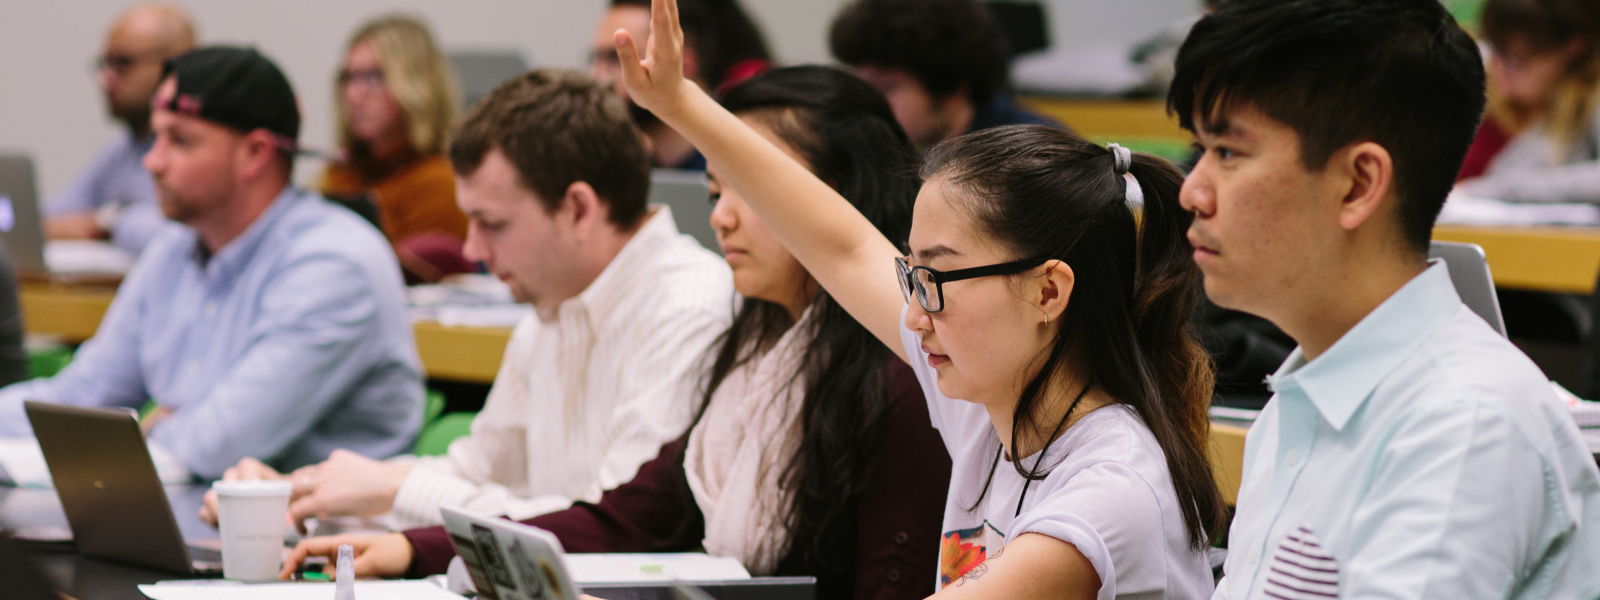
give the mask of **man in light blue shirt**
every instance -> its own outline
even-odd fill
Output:
[[[1219,305],[1262,315],[1300,343],[1269,383],[1277,392],[1247,435],[1242,481],[1218,598],[1595,598],[1600,595],[1600,472],[1565,407],[1537,367],[1461,302],[1444,265],[1426,260],[1432,229],[1484,107],[1484,70],[1475,45],[1435,0],[1231,0],[1195,25],[1180,51],[1169,103],[1205,151],[1181,190],[1181,202],[1196,215],[1188,235],[1209,296]]]
[[[79,405],[136,407],[153,398],[159,406],[146,421],[150,441],[168,449],[196,475],[212,479],[247,455],[286,469],[319,462],[340,447],[379,459],[407,451],[421,423],[422,377],[405,308],[400,270],[383,236],[358,216],[317,196],[287,187],[300,118],[288,82],[273,64],[252,50],[212,46],[170,60],[154,104],[155,144],[143,161],[155,178],[164,214],[184,225],[164,228],[129,273],[95,337],[83,346],[74,362],[56,377],[0,389],[0,433],[16,435],[29,430],[20,405],[27,398]]]
[[[110,114],[128,128],[104,148],[68,189],[43,204],[45,232],[51,239],[108,239],[124,250],[136,256],[167,221],[159,209],[154,182],[141,163],[154,141],[150,126],[151,98],[161,78],[163,61],[191,49],[195,43],[195,31],[187,13],[174,6],[160,3],[134,6],[121,14],[108,32],[102,55],[98,58],[96,72]]]

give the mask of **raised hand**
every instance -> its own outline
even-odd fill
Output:
[[[705,94],[697,85],[683,76],[684,37],[679,20],[676,0],[652,0],[650,34],[644,57],[640,58],[636,43],[627,31],[620,29],[614,33],[614,40],[622,70],[622,78],[632,101],[666,120],[682,109],[694,94]]]

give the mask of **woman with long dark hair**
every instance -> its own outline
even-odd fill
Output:
[[[743,300],[733,323],[709,354],[700,414],[684,439],[668,445],[628,483],[606,493],[597,504],[583,504],[525,521],[555,533],[567,550],[579,552],[681,551],[703,547],[712,554],[737,557],[755,575],[816,575],[819,598],[919,598],[935,575],[940,497],[949,480],[949,460],[929,422],[912,373],[822,289],[769,232],[733,189],[723,186],[717,161],[708,170],[715,208],[711,219]],[[766,72],[731,90],[723,101],[745,123],[832,186],[886,239],[905,239],[915,188],[915,152],[881,96],[857,77],[830,67],[796,67]],[[453,552],[441,528],[378,538],[308,539],[295,556],[330,553],[340,542],[357,544],[357,574],[441,573]]]
[[[941,541],[940,597],[1208,598],[1214,588],[1205,550],[1225,511],[1207,460],[1207,406],[1212,389],[1211,365],[1188,325],[1201,282],[1184,235],[1192,217],[1178,203],[1181,174],[1160,159],[1088,143],[1073,135],[1037,126],[1004,127],[961,136],[935,146],[926,157],[906,255],[836,192],[680,76],[681,43],[673,0],[655,0],[648,53],[641,59],[631,35],[619,30],[615,39],[630,96],[694,143],[829,294],[917,372],[933,422],[951,453],[953,466]]]

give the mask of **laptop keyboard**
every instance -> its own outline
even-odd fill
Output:
[[[188,551],[192,562],[205,563],[220,563],[222,559],[221,552],[217,549],[198,546],[196,545],[188,545]]]

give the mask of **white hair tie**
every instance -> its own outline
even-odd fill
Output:
[[[1110,143],[1107,147],[1114,156],[1114,173],[1122,177],[1125,181],[1125,200],[1130,207],[1137,209],[1142,208],[1144,201],[1142,189],[1137,180],[1129,171],[1132,161],[1132,154],[1130,150],[1116,143]]]
[[[1117,143],[1110,143],[1107,147],[1114,156],[1114,173],[1118,175],[1123,175],[1129,172],[1132,162],[1131,151]]]

